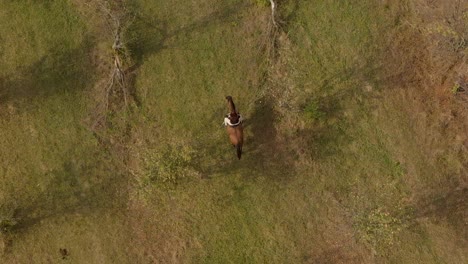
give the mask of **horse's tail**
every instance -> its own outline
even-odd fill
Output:
[[[237,144],[236,146],[237,152],[237,156],[239,160],[241,159],[242,149],[242,144]]]

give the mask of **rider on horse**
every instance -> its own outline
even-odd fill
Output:
[[[227,96],[226,99],[228,104],[229,112],[224,119],[224,123],[232,145],[236,148],[237,154],[238,159],[241,159],[242,150],[243,142],[243,127],[242,123],[243,119],[241,115],[237,111],[235,105],[231,96]]]
[[[229,126],[233,127],[237,126],[242,123],[243,119],[243,117],[238,113],[229,113],[225,116],[224,120],[224,124],[225,126]]]

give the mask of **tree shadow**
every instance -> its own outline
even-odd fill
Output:
[[[131,26],[128,29],[126,34],[128,35],[130,40],[128,46],[132,55],[136,60],[136,65],[141,65],[145,56],[157,53],[165,49],[176,48],[175,44],[167,44],[168,40],[179,35],[187,35],[199,31],[204,31],[208,26],[212,26],[215,24],[231,22],[248,6],[248,3],[243,3],[239,5],[227,5],[223,4],[221,8],[188,25],[184,25],[174,30],[170,31],[170,26],[168,21],[156,18],[152,16],[146,15],[139,11],[143,8],[136,3],[134,3],[131,9],[138,11]]]
[[[278,3],[279,7],[280,17],[281,21],[279,22],[284,25],[287,31],[289,30],[289,22],[293,22],[296,20],[300,6],[298,1],[290,0],[285,0],[287,1],[282,1]]]
[[[262,98],[257,101],[252,116],[251,127],[252,137],[251,144],[254,149],[252,157],[250,161],[249,167],[254,168],[259,174],[266,173],[275,180],[286,181],[293,179],[296,174],[296,167],[295,163],[297,156],[294,150],[290,148],[288,140],[282,138],[283,132],[279,129],[286,129],[276,125],[279,121],[281,117],[281,113],[277,112],[274,107],[273,99],[267,98]]]
[[[434,194],[423,200],[416,206],[415,217],[418,218],[430,218],[435,222],[445,221],[451,225],[456,229],[462,229],[465,236],[468,235],[468,230],[463,226],[466,226],[466,212],[468,212],[468,203],[466,202],[468,199],[468,187],[459,187],[444,193]]]
[[[32,65],[19,70],[19,73],[14,76],[4,77],[0,84],[0,102],[17,101],[21,100],[28,101],[42,98],[57,94],[81,91],[88,87],[94,83],[96,73],[92,70],[94,69],[90,54],[92,46],[89,41],[83,41],[79,47],[69,51],[65,52],[51,50],[48,54]]]
[[[169,40],[181,35],[188,35],[194,32],[202,31],[208,27],[216,24],[234,21],[239,14],[248,6],[248,3],[243,3],[239,5],[223,5],[219,9],[192,23],[185,25],[173,30],[170,29],[171,26],[169,21],[145,14],[141,12],[142,8],[137,2],[130,3],[132,11],[134,9],[134,17],[132,22],[125,32],[128,41],[127,46],[134,63],[127,71],[130,75],[130,93],[133,97],[137,105],[140,106],[142,101],[136,90],[135,83],[137,78],[135,74],[144,62],[144,58],[158,53],[166,49],[175,49],[186,44],[181,42],[169,43]]]
[[[343,99],[342,96],[326,96],[309,99],[313,102],[317,101],[319,115],[314,119],[309,117],[311,124],[307,128],[299,130],[296,136],[303,139],[305,143],[300,152],[305,153],[312,159],[317,160],[324,159],[340,152],[344,145],[349,143],[350,139],[347,137],[346,128],[349,124],[346,118],[343,114],[344,110],[341,104]],[[347,96],[344,93],[343,96]]]
[[[139,16],[135,17],[135,21],[131,25],[126,33],[129,37],[128,47],[133,58],[135,59],[136,67],[140,66],[143,62],[144,56],[150,55],[156,53],[168,47],[164,44],[169,37],[168,26],[167,21],[160,20],[153,17],[143,16]]]
[[[76,213],[91,213],[97,211],[104,211],[119,208],[125,208],[125,204],[118,202],[126,200],[117,198],[125,194],[122,190],[126,181],[124,175],[107,175],[91,182],[88,176],[96,173],[88,166],[82,167],[70,161],[63,164],[61,169],[50,172],[52,177],[44,191],[38,194],[31,199],[25,199],[19,202],[13,216],[17,223],[11,228],[10,232],[18,232],[31,227],[46,219],[63,216]]]

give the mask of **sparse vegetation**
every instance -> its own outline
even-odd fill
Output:
[[[270,2],[268,1],[270,0],[253,0],[253,1],[256,5],[260,7],[264,7],[268,6]]]
[[[191,164],[193,161],[194,151],[187,146],[171,146],[169,145],[164,149],[153,150],[146,154],[145,155],[145,173],[144,177],[146,181],[155,182],[159,181],[163,183],[170,183],[175,184],[185,178],[198,174]]]
[[[0,0],[0,181],[0,263],[53,263],[63,261],[74,263],[466,263],[468,247],[466,221],[468,163],[466,93],[458,92],[466,79],[467,5],[462,1],[388,0],[384,5],[370,1],[275,1],[278,27],[272,27],[270,0],[132,1],[79,0],[17,1]],[[232,95],[246,121],[246,142],[241,162],[237,160],[221,123],[227,109],[223,97]],[[125,77],[124,88],[109,83],[109,72]]]
[[[324,118],[325,114],[322,110],[321,112],[318,102],[315,100],[313,100],[307,104],[304,110],[304,115],[305,113],[306,118],[313,120],[319,120],[323,118]]]
[[[399,233],[410,225],[411,213],[408,209],[402,208],[395,208],[393,213],[390,212],[380,207],[378,207],[369,211],[365,211],[356,216],[354,220],[356,230],[359,236],[364,242],[368,244],[374,254],[382,254],[395,243],[398,243],[397,238]]]

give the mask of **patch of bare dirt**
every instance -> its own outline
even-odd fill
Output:
[[[468,76],[468,46],[465,42],[468,38],[468,5],[466,1],[418,0],[412,3],[411,10],[400,17],[399,25],[388,42],[388,51],[381,60],[386,61],[383,81],[388,89],[382,94],[409,117],[414,138],[405,140],[414,140],[421,154],[423,161],[407,160],[406,163],[423,162],[437,171],[418,171],[410,168],[409,174],[427,174],[418,177],[429,177],[428,182],[413,183],[414,198],[418,215],[427,217],[435,221],[443,221],[453,223],[456,230],[466,230],[466,191],[468,184],[468,93],[463,87]]]
[[[132,201],[129,205],[129,226],[132,236],[130,239],[131,244],[130,249],[131,253],[137,258],[139,263],[183,263],[184,258],[184,254],[189,246],[190,241],[184,227],[184,214],[174,207],[170,214],[165,213],[165,210],[157,210],[150,206],[146,206],[139,201]]]
[[[370,251],[361,243],[357,241],[352,224],[350,220],[352,218],[347,211],[340,205],[338,201],[330,195],[327,200],[329,208],[334,208],[327,211],[328,219],[325,225],[321,227],[322,233],[322,243],[313,248],[311,253],[303,258],[304,263],[341,263],[345,264],[362,263],[373,263],[373,257]]]

